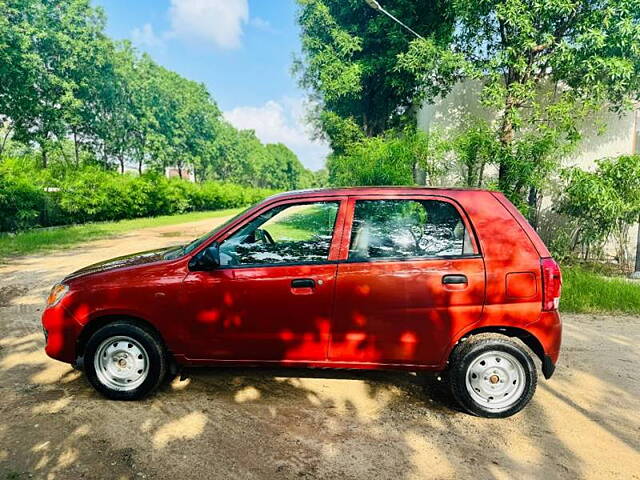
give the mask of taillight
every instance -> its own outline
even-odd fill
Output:
[[[542,284],[542,307],[543,311],[552,311],[558,309],[560,300],[562,279],[559,266],[553,258],[541,258]]]

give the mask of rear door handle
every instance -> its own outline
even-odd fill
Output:
[[[458,274],[454,275],[446,275],[442,277],[442,284],[468,284],[468,280],[466,276],[461,274]]]
[[[307,278],[302,278],[298,279],[295,279],[291,281],[291,287],[294,288],[315,288],[316,284],[316,283],[313,279]]]

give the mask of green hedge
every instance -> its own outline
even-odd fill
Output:
[[[32,169],[18,163],[4,162],[0,167],[0,232],[11,232],[33,228],[100,221],[109,221],[152,216],[177,214],[192,211],[213,210],[239,207],[255,203],[274,192],[270,190],[258,189],[231,184],[208,182],[198,184],[178,179],[168,179],[159,174],[124,175],[94,167],[87,167],[58,174],[44,170]]]

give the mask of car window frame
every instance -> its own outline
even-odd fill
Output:
[[[442,195],[422,195],[414,193],[396,194],[370,194],[349,196],[347,203],[346,222],[342,233],[343,237],[340,248],[340,258],[342,263],[364,263],[434,261],[441,260],[451,260],[477,258],[482,258],[482,253],[476,231],[467,213],[455,199]],[[366,258],[349,258],[351,235],[354,219],[356,201],[374,201],[376,200],[383,201],[387,200],[424,201],[438,201],[447,203],[454,207],[463,223],[466,230],[469,234],[473,252],[469,254],[438,256],[380,257]]]
[[[325,265],[338,263],[338,255],[340,250],[346,218],[347,196],[332,196],[320,196],[293,198],[285,199],[274,202],[270,202],[255,210],[246,217],[235,224],[230,228],[214,238],[196,251],[193,256],[197,255],[201,251],[215,244],[220,245],[249,223],[268,211],[285,205],[290,206],[318,203],[325,203],[332,202],[338,204],[338,208],[335,221],[327,260],[320,261],[298,262],[288,262],[268,264],[224,265],[217,266],[214,270],[246,269],[247,268],[263,268],[284,267],[312,265]]]

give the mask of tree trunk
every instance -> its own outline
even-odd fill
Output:
[[[1,156],[3,152],[7,141],[9,136],[12,131],[12,129],[10,128],[8,128],[4,136],[3,137],[2,143],[0,146],[0,156]]]
[[[122,154],[121,153],[118,157],[119,162],[120,164],[120,168],[121,174],[124,174],[124,169],[125,167],[124,162],[124,158]]]
[[[478,181],[476,186],[479,188],[481,188],[483,183],[483,179],[485,163],[483,160],[480,165],[478,176]]]
[[[528,214],[529,218],[529,222],[533,228],[537,231],[538,227],[538,192],[537,187],[531,186],[529,190],[528,199],[529,210]]]
[[[103,163],[105,170],[108,170],[109,165],[109,161],[108,154],[103,144],[102,153],[102,157]]]
[[[415,184],[418,185],[422,186],[426,185],[426,171],[420,167],[418,163],[416,161],[413,166],[413,179]]]
[[[42,164],[43,168],[47,169],[47,163],[48,163],[46,147],[45,147],[43,143],[41,146],[42,152]]]
[[[138,161],[138,169],[139,175],[142,175],[143,161],[141,156]]]
[[[182,167],[179,163],[177,166],[179,177],[181,179],[183,179]]]
[[[57,142],[57,145],[60,150],[60,152],[65,162],[65,164],[69,165],[69,160],[66,154],[64,149],[64,145],[60,142]]]
[[[514,127],[511,118],[511,111],[513,108],[513,99],[509,94],[505,100],[505,108],[500,129],[500,142],[503,148],[503,156],[510,152],[510,148],[513,142],[514,136]],[[501,191],[505,193],[508,191],[509,187],[508,179],[509,175],[509,168],[503,157],[500,162],[498,184]]]
[[[75,156],[75,160],[76,166],[79,166],[80,162],[79,161],[79,150],[77,138],[77,134],[74,128],[73,135],[74,146]]]
[[[639,216],[638,222],[638,226],[637,243],[636,248],[635,267],[635,271],[640,277],[640,218]]]

